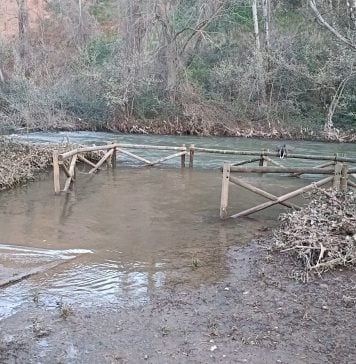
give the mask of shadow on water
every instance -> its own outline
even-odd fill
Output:
[[[75,190],[66,195],[54,196],[51,180],[47,179],[33,183],[23,188],[0,194],[0,243],[26,247],[28,252],[22,256],[30,263],[34,253],[43,249],[48,252],[75,249],[91,250],[94,254],[79,254],[77,258],[41,274],[4,289],[0,290],[0,317],[10,315],[26,302],[30,302],[33,295],[39,293],[43,304],[53,309],[60,297],[73,304],[82,306],[101,305],[133,305],[147,302],[157,290],[188,289],[204,284],[223,280],[229,272],[226,256],[229,246],[241,244],[253,238],[260,227],[276,225],[278,214],[285,209],[277,206],[244,219],[221,221],[219,215],[221,173],[217,171],[160,168],[130,169],[122,166],[114,170],[105,170],[95,175],[87,175],[84,170],[79,170]],[[304,185],[306,181],[288,179],[286,183],[275,177],[260,176],[253,178],[254,184],[278,195]],[[265,200],[233,185],[230,195],[230,209],[231,213],[253,206]],[[7,263],[16,265],[16,261],[9,258]],[[212,163],[221,166],[221,159]],[[149,140],[154,144],[163,140]]]

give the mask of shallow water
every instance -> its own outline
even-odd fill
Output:
[[[101,305],[134,305],[147,302],[157,290],[171,290],[178,286],[187,289],[208,283],[222,281],[228,273],[226,258],[228,248],[233,245],[239,245],[253,238],[260,227],[276,225],[278,215],[285,208],[275,207],[238,221],[220,221],[219,216],[221,173],[214,167],[220,167],[223,161],[232,160],[225,156],[197,155],[194,170],[174,168],[129,168],[121,166],[114,170],[108,169],[90,177],[80,166],[74,191],[66,195],[54,196],[52,180],[47,177],[22,188],[0,194],[0,244],[0,253],[6,251],[6,247],[21,246],[7,260],[7,264],[16,267],[20,255],[28,264],[49,259],[62,259],[68,255],[77,257],[47,272],[0,290],[0,318],[9,316],[24,305],[34,304],[34,298],[39,294],[41,304],[54,309],[60,300],[82,307]],[[62,133],[58,134],[32,134],[25,138],[44,142],[57,141],[68,135],[71,141],[90,144],[116,140],[127,143],[179,145],[193,143],[200,146],[248,149],[272,148],[275,142],[232,138],[210,138],[114,135],[105,133]],[[245,177],[273,193],[279,195],[306,184],[304,180],[263,176]],[[266,200],[236,187],[232,187],[230,195],[230,213],[237,212]],[[346,144],[298,143],[294,146],[303,145],[297,153],[319,151],[331,153],[337,151],[349,154],[354,151],[354,145]],[[169,166],[174,167],[180,164],[176,159]]]

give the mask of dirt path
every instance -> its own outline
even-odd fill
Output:
[[[339,271],[306,285],[288,277],[295,267],[288,258],[282,262],[280,256],[271,255],[255,242],[241,247],[236,247],[226,250],[229,272],[223,282],[203,285],[196,289],[188,288],[185,282],[163,290],[150,298],[147,304],[130,307],[98,307],[91,309],[62,306],[55,310],[49,310],[40,298],[29,303],[27,308],[1,322],[0,363],[188,363],[356,363],[355,314],[355,271]],[[198,267],[195,269],[207,269],[210,267]]]

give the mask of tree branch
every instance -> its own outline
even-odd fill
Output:
[[[315,0],[309,0],[309,4],[319,22],[332,33],[341,41],[350,47],[351,49],[356,51],[356,44],[355,44],[349,39],[345,37],[341,34],[324,19],[320,13],[316,5]]]

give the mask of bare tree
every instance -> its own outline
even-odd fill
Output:
[[[28,29],[28,16],[27,1],[25,0],[17,0],[18,10],[18,28],[19,50],[19,55],[20,59],[24,62],[24,59],[27,53],[28,43],[27,31]]]
[[[220,0],[198,1],[194,10],[196,13],[194,17],[186,15],[187,20],[181,29],[177,30],[171,20],[174,13],[183,1],[174,2],[162,0],[158,0],[156,7],[156,18],[160,25],[160,36],[159,57],[165,68],[165,75],[166,87],[171,99],[174,100],[176,96],[177,78],[185,63],[189,54],[189,47],[196,49],[201,41],[201,38],[205,30],[220,14],[226,4],[226,1]]]
[[[309,0],[309,5],[320,24],[333,34],[339,40],[343,43],[345,44],[353,50],[356,50],[356,45],[351,39],[346,36],[342,35],[336,28],[328,23],[321,14],[316,4],[315,0]],[[356,8],[353,3],[352,7],[349,5],[351,19],[354,20]],[[354,3],[354,0],[351,1]]]

